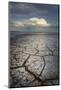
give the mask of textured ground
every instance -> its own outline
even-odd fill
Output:
[[[30,36],[23,37],[19,39],[18,39],[19,37],[14,40],[15,41],[11,43],[10,48],[10,60],[9,65],[10,63],[10,79],[9,77],[10,81],[10,87],[20,87],[33,86],[37,86],[52,85],[58,85],[59,83],[59,69],[58,71],[59,67],[58,50],[58,44],[57,46],[58,41],[55,40],[53,41],[54,38],[48,38],[48,40],[45,40],[47,39],[43,36],[42,38],[41,35],[35,36],[37,35],[32,36],[34,35]]]

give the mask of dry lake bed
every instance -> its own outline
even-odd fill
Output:
[[[58,85],[59,83],[59,60],[58,45],[58,34],[27,34],[23,35],[19,34],[12,38],[10,38],[10,50],[9,57],[10,55],[9,66],[10,66],[9,70],[10,68],[9,72],[10,76],[9,74],[10,78],[9,76],[10,82],[10,87],[20,87],[35,86],[43,86],[54,85]]]

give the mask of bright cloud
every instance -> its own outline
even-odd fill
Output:
[[[30,18],[30,22],[31,20],[33,24],[34,22],[35,25],[42,26],[50,26],[50,24],[43,18]]]
[[[14,24],[15,27],[24,27],[24,23],[23,23],[20,21],[15,21]]]
[[[43,18],[30,18],[27,20],[15,21],[14,23],[14,27],[20,28],[23,27],[28,27],[31,26],[29,27],[34,26],[39,27],[37,26],[42,27],[47,27],[51,25],[47,22],[48,21]]]

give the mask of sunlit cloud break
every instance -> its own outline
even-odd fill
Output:
[[[14,21],[13,23],[14,27],[18,28],[29,27],[33,27],[31,26],[38,27],[49,27],[51,25],[47,22],[48,21],[43,18],[39,18],[33,17],[35,18],[24,19],[26,20]]]

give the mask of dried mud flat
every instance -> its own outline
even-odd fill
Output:
[[[10,79],[9,82],[10,86],[8,87],[22,87],[37,86],[43,86],[54,85],[58,85],[59,83],[59,61],[58,46],[58,39],[54,36],[55,37],[49,36],[46,38],[46,35],[28,35],[26,36],[20,37],[20,36],[14,39],[13,40],[10,44],[10,54],[9,67],[10,65],[9,71],[9,75],[10,73],[9,78]]]

